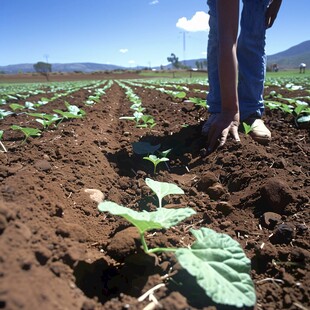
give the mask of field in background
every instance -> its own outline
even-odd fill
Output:
[[[132,71],[118,72],[107,71],[105,72],[83,73],[51,73],[50,78],[50,82],[76,81],[118,79],[160,78],[207,78],[207,71],[186,71],[182,70],[174,71],[170,70],[164,71],[152,71],[148,70],[144,71],[136,71]],[[0,74],[0,84],[13,83],[48,83],[45,77],[37,73],[22,73],[20,74]],[[266,76],[272,78],[305,77],[310,77],[310,73],[309,69],[305,74],[300,74],[298,70],[291,70],[275,72],[267,72]]]

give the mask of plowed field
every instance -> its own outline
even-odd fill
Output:
[[[158,284],[164,284],[153,293],[161,309],[233,309],[212,302],[187,272],[179,267],[173,255],[161,254],[156,257],[142,253],[136,230],[122,218],[98,211],[96,202],[91,200],[85,189],[99,189],[106,199],[136,210],[154,208],[155,198],[145,184],[145,178],[174,183],[184,190],[185,195],[172,195],[165,199],[165,207],[191,207],[198,213],[171,230],[159,230],[147,236],[149,246],[189,246],[193,241],[189,228],[207,227],[229,235],[240,243],[252,265],[251,275],[257,292],[257,309],[308,309],[310,280],[309,228],[310,154],[308,129],[296,128],[293,116],[278,110],[267,110],[263,119],[272,132],[272,142],[267,146],[259,145],[247,135],[240,133],[242,142],[239,146],[229,139],[224,148],[206,156],[201,151],[205,146],[205,139],[200,135],[202,123],[208,116],[207,110],[186,101],[190,97],[206,98],[204,93],[193,93],[194,89],[207,90],[207,86],[190,85],[185,99],[177,99],[152,88],[132,87],[142,101],[147,113],[153,116],[157,124],[154,128],[136,128],[132,122],[118,119],[122,116],[132,114],[131,105],[121,87],[115,82],[95,105],[89,106],[83,104],[90,92],[82,89],[40,108],[40,112],[50,113],[55,109],[63,109],[65,100],[83,109],[87,112],[84,118],[64,121],[57,127],[43,132],[40,137],[30,138],[24,143],[22,133],[10,129],[10,125],[34,126],[34,118],[23,114],[12,115],[0,121],[4,134],[2,140],[8,151],[0,153],[0,309],[84,309],[155,309],[154,300],[137,301],[141,295]],[[140,141],[159,144],[163,150],[172,148],[168,165],[161,163],[154,175],[152,164],[133,152],[132,143]],[[306,91],[299,90],[282,94],[286,97],[309,96]],[[274,87],[281,94],[285,90]],[[39,100],[34,96],[27,101]]]

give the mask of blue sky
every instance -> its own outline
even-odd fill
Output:
[[[51,63],[92,62],[114,64],[128,67],[143,66],[155,66],[167,64],[167,57],[174,52],[180,60],[201,58],[205,57],[207,45],[207,17],[208,8],[205,0],[0,0],[0,65],[4,65],[24,63],[33,63],[47,60]],[[267,54],[273,54],[310,39],[310,0],[283,0],[282,6],[275,24],[267,33]]]

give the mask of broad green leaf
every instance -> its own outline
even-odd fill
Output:
[[[9,105],[12,110],[14,111],[19,110],[23,110],[25,107],[22,105],[15,103],[13,103]]]
[[[205,228],[198,230],[191,230],[196,240],[190,249],[183,248],[179,249],[175,252],[177,258],[181,265],[192,275],[196,278],[197,282],[205,291],[208,296],[215,302],[220,304],[231,305],[238,307],[249,306],[254,306],[256,301],[255,290],[254,285],[249,273],[251,268],[250,260],[245,255],[239,243],[226,234],[217,233],[211,229]]]
[[[134,142],[133,144],[132,142],[134,154],[135,153],[140,155],[145,154],[152,154],[160,148],[161,144],[155,145],[151,145],[150,143],[146,142]]]
[[[182,99],[186,97],[186,93],[184,92],[177,92],[176,94],[175,92],[175,97],[180,98],[178,99]]]
[[[147,179],[145,181],[147,186],[150,187],[157,196],[159,201],[159,206],[160,208],[162,204],[162,200],[165,196],[175,194],[184,194],[184,191],[179,187],[175,184],[163,182],[156,181],[149,178],[145,178]]]
[[[192,215],[196,213],[193,209],[189,208],[173,209],[167,209],[163,208],[152,212],[142,211],[143,212],[138,212],[109,201],[105,201],[98,204],[99,211],[104,212],[108,212],[114,215],[118,215],[124,218],[134,225],[138,229],[141,234],[148,230],[165,228],[166,229],[176,225],[183,220]]]
[[[33,136],[40,136],[41,134],[41,130],[36,128],[26,127],[22,127],[17,125],[13,125],[12,124],[11,129],[15,130],[19,130],[23,132],[24,133],[26,137]]]
[[[45,113],[27,113],[27,115],[35,117],[44,118]]]

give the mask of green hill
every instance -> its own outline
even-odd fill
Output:
[[[267,56],[267,65],[270,66],[274,64],[277,64],[280,70],[290,69],[294,69],[298,68],[300,63],[306,63],[309,68],[310,64],[310,40],[308,40],[279,53]]]

